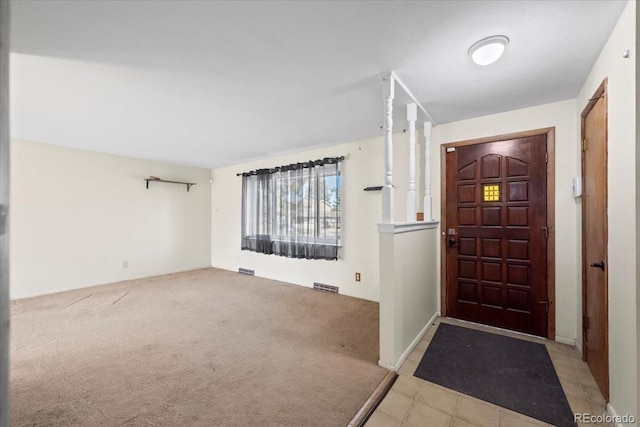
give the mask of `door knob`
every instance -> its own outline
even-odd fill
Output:
[[[603,272],[605,269],[605,263],[604,261],[600,261],[600,262],[590,264],[591,268],[592,267],[600,268]]]
[[[456,244],[456,240],[454,238],[450,238],[448,241],[449,246],[455,246]]]

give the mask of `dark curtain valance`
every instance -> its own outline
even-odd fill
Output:
[[[270,168],[261,169],[253,170],[248,172],[238,173],[237,176],[249,176],[256,175],[271,174],[279,172],[283,172],[293,170],[297,170],[305,168],[309,168],[317,166],[323,166],[327,164],[336,164],[344,159],[344,155],[339,157],[328,158],[319,159],[314,161],[302,162]]]

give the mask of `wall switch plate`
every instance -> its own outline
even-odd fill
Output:
[[[361,280],[361,274],[358,272],[356,272],[355,275],[355,280],[356,282],[360,282]]]

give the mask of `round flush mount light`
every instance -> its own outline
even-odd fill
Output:
[[[479,65],[488,65],[498,60],[502,55],[509,42],[509,38],[502,35],[497,35],[482,39],[472,45],[468,52],[474,62]]]

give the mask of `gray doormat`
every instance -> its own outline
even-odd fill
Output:
[[[441,323],[415,372],[414,376],[560,427],[576,426],[570,407],[545,346],[540,344],[499,335]]]

